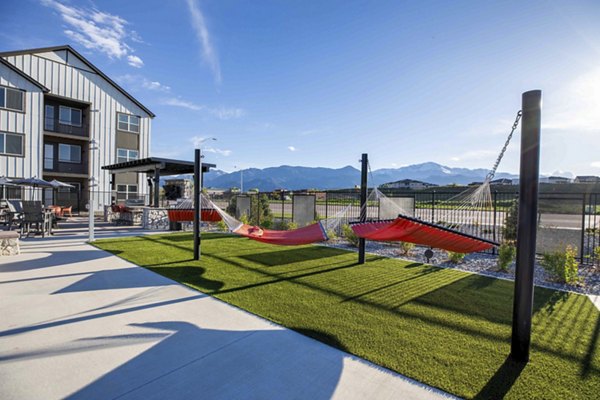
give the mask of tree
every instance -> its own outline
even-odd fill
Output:
[[[518,202],[516,198],[512,203],[509,209],[506,214],[504,224],[503,231],[504,241],[515,242],[517,238],[518,213]]]

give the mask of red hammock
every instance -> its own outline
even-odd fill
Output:
[[[193,221],[194,215],[194,209],[168,209],[168,217],[171,222],[186,222]],[[204,222],[216,222],[221,221],[221,217],[215,209],[207,208],[201,210],[201,220]]]
[[[320,223],[316,223],[297,229],[284,231],[263,229],[262,228],[245,224],[234,230],[232,232],[250,239],[266,243],[280,245],[300,245],[329,240],[325,232]]]
[[[466,253],[477,252],[489,249],[498,244],[493,242],[432,224],[409,217],[401,216],[392,221],[369,222],[352,224],[350,228],[361,238],[378,241],[401,241],[424,245],[460,253]]]

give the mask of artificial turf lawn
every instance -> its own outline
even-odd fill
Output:
[[[531,361],[524,367],[507,360],[510,347],[513,283],[452,270],[372,256],[368,256],[366,265],[356,265],[357,253],[317,246],[280,247],[222,234],[203,234],[201,261],[192,261],[192,242],[190,234],[166,234],[94,242],[97,246],[132,262],[273,321],[413,378],[462,397],[473,398],[526,398],[587,399],[598,398],[600,391],[600,313],[586,296],[540,288],[535,290]]]

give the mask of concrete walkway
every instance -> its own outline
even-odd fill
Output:
[[[53,238],[23,240],[21,256],[0,258],[0,399],[232,399],[441,399],[449,396],[358,358],[276,325],[160,276],[86,244],[87,229],[75,226],[70,229],[58,231]],[[114,237],[145,233],[140,230],[105,226],[98,228],[97,237]]]

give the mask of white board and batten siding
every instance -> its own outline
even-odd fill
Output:
[[[116,140],[117,112],[140,116],[139,148],[139,158],[149,157],[151,116],[109,82],[90,68],[74,54],[67,50],[59,50],[51,52],[8,56],[4,59],[50,90],[49,94],[63,97],[90,104],[90,110],[99,110],[95,112],[90,112],[89,121],[91,132],[91,138],[96,140],[98,146],[90,160],[90,173],[97,179],[98,187],[94,190],[102,192],[111,192],[110,175],[107,171],[101,170],[102,166],[116,163]],[[145,178],[139,177],[139,193],[147,193],[147,183]],[[40,119],[43,115],[43,106],[36,114]],[[42,156],[40,152],[40,163]]]
[[[42,151],[43,145],[41,111],[43,107],[43,93],[40,88],[15,71],[0,62],[0,85],[25,90],[24,100],[25,104],[25,112],[20,112],[0,109],[0,132],[15,133],[24,135],[24,157],[16,156],[0,155],[0,176],[19,178],[36,176],[42,178]]]

